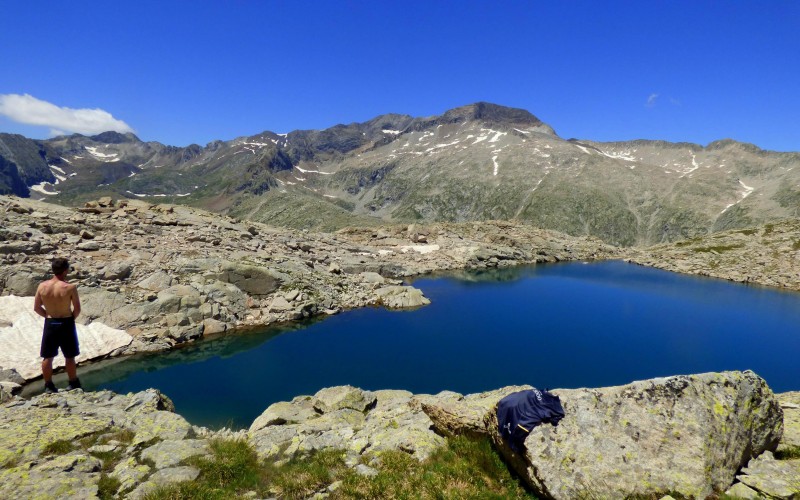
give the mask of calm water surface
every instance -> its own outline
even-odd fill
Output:
[[[247,427],[269,404],[335,385],[349,384],[367,389],[397,388],[419,393],[435,393],[446,389],[464,393],[488,390],[511,384],[529,384],[544,388],[595,387],[622,384],[651,377],[725,370],[755,370],[777,392],[800,389],[800,294],[680,275],[618,262],[562,264],[419,279],[414,282],[432,301],[432,305],[412,311],[393,312],[376,308],[362,309],[293,327],[199,342],[193,346],[169,353],[135,357],[80,372],[86,389],[109,389],[122,393],[156,387],[173,399],[178,412],[197,425]]]

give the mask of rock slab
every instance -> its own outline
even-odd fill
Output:
[[[690,498],[705,498],[712,494],[724,492],[733,483],[736,472],[752,458],[777,447],[783,431],[783,413],[777,400],[763,379],[751,371],[714,373],[653,379],[616,387],[551,391],[560,397],[566,414],[559,426],[542,425],[535,427],[525,441],[525,454],[516,454],[507,447],[497,431],[496,412],[487,414],[487,427],[502,454],[539,496],[552,499],[593,498],[657,497],[671,491]]]

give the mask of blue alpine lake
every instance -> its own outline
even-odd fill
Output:
[[[654,377],[714,371],[751,369],[762,376],[774,391],[800,390],[800,293],[736,284],[720,280],[686,276],[619,262],[557,264],[477,272],[460,272],[413,280],[433,304],[411,311],[391,311],[380,308],[365,308],[306,323],[201,341],[185,348],[161,354],[141,355],[81,369],[80,375],[86,390],[107,389],[123,393],[156,387],[171,398],[180,414],[196,425],[246,427],[270,404],[315,392],[324,387],[347,384],[369,389],[404,389],[417,393],[435,393],[446,389],[468,394],[514,384],[529,384],[542,388],[601,387]]]

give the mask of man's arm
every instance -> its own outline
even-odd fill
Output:
[[[41,285],[37,290],[34,301],[34,312],[38,315],[44,318],[47,318],[47,315],[46,311],[43,307],[40,291],[41,291]]]
[[[81,306],[79,297],[76,285],[73,285],[71,296],[72,305],[73,309],[73,318],[77,318],[81,311]]]

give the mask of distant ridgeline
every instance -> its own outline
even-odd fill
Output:
[[[284,135],[271,132],[198,146],[176,147],[139,140],[135,135],[109,132],[90,137],[77,134],[36,141],[18,135],[0,134],[0,194],[15,194],[74,206],[101,196],[137,198],[152,202],[184,203],[278,226],[327,230],[392,222],[499,220],[516,220],[574,235],[591,235],[616,245],[642,245],[688,239],[720,230],[747,227],[800,214],[800,153],[767,152],[749,144],[725,140],[706,145],[643,140],[607,143],[560,138],[553,129],[527,111],[478,102],[425,119],[388,113],[361,124],[337,125],[324,130],[297,130]]]

